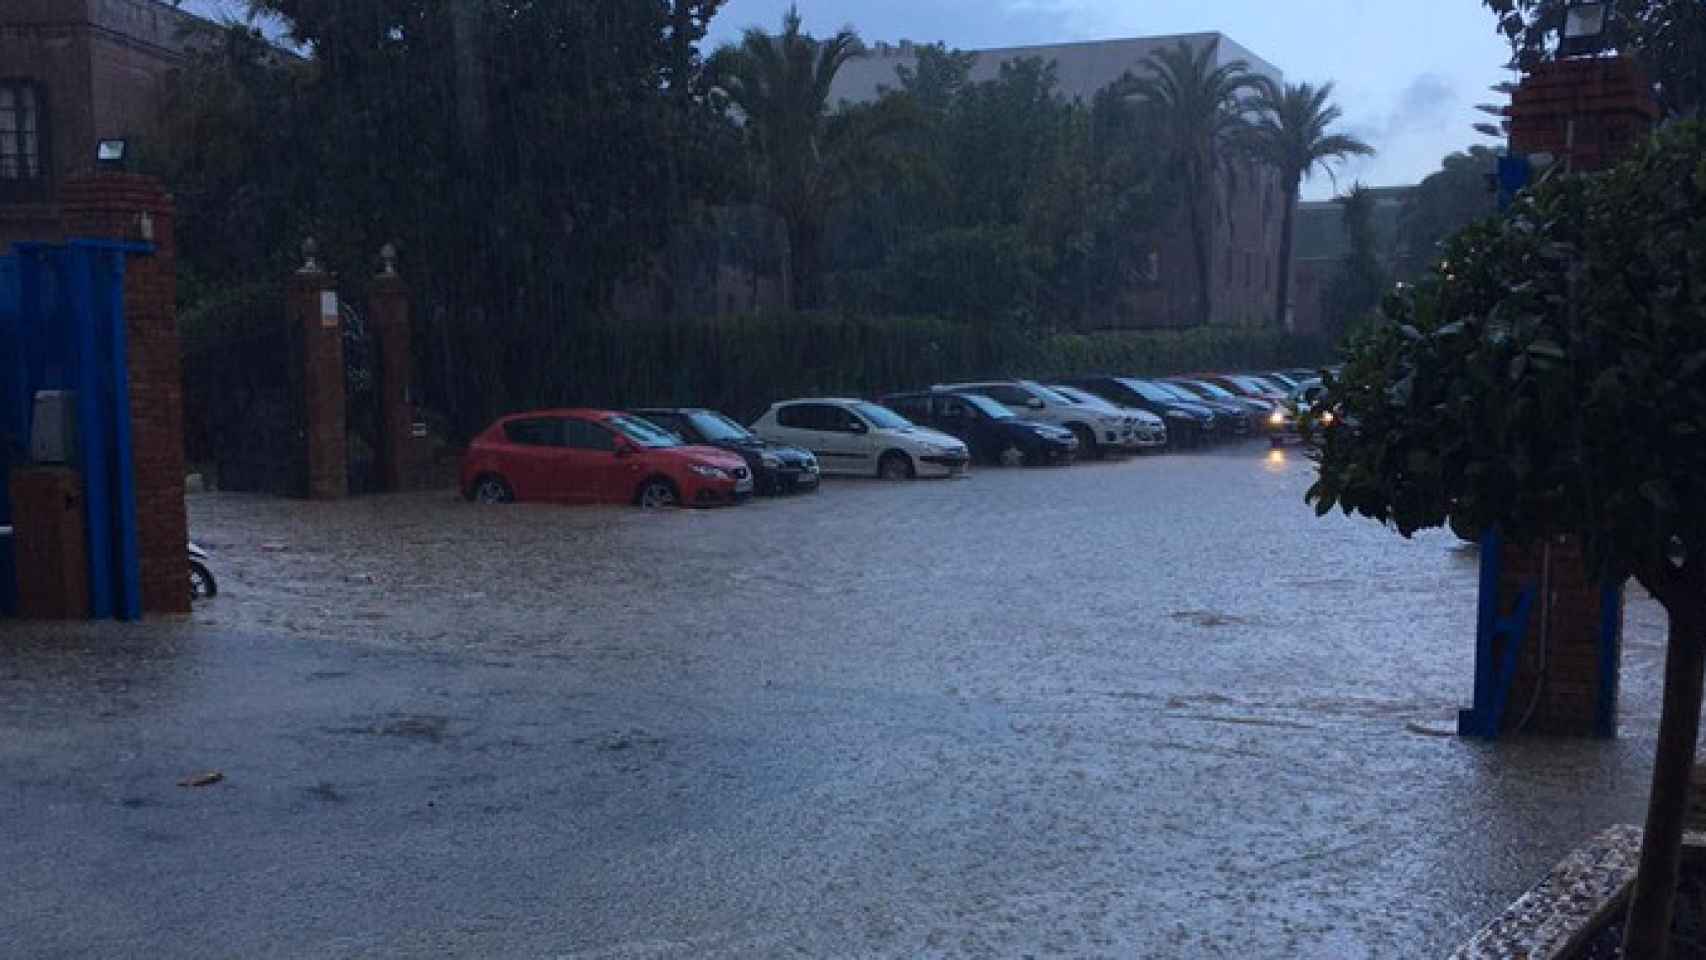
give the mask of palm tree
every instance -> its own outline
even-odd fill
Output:
[[[827,108],[831,87],[840,68],[864,51],[857,34],[848,27],[821,41],[803,32],[797,6],[784,14],[782,33],[773,36],[757,28],[747,30],[740,44],[719,49],[715,69],[728,96],[743,115],[752,146],[757,153],[763,200],[786,224],[790,248],[792,299],[797,310],[818,307],[822,298],[822,246],[827,212],[844,189],[847,156],[868,125],[850,122],[845,114],[832,115]]]
[[[1264,80],[1257,103],[1262,115],[1256,126],[1258,153],[1278,170],[1285,191],[1275,323],[1283,329],[1289,308],[1295,214],[1302,182],[1318,169],[1333,177],[1332,165],[1355,156],[1371,156],[1375,149],[1352,136],[1329,132],[1342,115],[1341,108],[1329,102],[1334,86],[1330,82],[1318,88],[1308,83],[1277,85]]]
[[[1249,116],[1265,81],[1240,60],[1218,65],[1218,41],[1194,49],[1184,40],[1154,52],[1143,62],[1147,73],[1131,80],[1131,94],[1150,108],[1172,176],[1182,188],[1189,221],[1197,278],[1197,323],[1204,326],[1212,320],[1212,267],[1209,247],[1212,228],[1219,216],[1221,188],[1235,181],[1237,164],[1245,157],[1252,129]]]

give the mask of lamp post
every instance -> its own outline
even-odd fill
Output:
[[[1609,3],[1584,0],[1572,0],[1566,8],[1558,52],[1559,58],[1587,57],[1597,55],[1605,50],[1611,10]]]

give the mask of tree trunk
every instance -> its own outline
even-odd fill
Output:
[[[1706,597],[1697,584],[1691,589],[1667,591],[1665,603],[1670,622],[1662,709],[1642,851],[1626,923],[1623,948],[1625,957],[1661,960],[1669,954],[1669,944],[1691,774],[1694,763],[1706,670]]]
[[[1290,304],[1292,271],[1293,265],[1295,213],[1298,201],[1299,181],[1294,178],[1287,186],[1284,196],[1285,208],[1283,212],[1278,265],[1277,293],[1275,328],[1284,332]]]
[[[1212,268],[1210,248],[1209,226],[1205,221],[1203,207],[1204,199],[1197,195],[1197,191],[1193,190],[1187,202],[1197,278],[1197,326],[1206,326],[1212,321]]]
[[[797,310],[814,310],[822,305],[821,251],[823,230],[819,224],[809,219],[797,219],[789,221],[788,228],[792,282],[793,308]]]

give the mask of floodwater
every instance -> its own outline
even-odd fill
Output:
[[[828,482],[820,494],[709,512],[471,505],[442,492],[314,505],[221,493],[190,498],[193,536],[212,551],[222,593],[184,623],[69,629],[0,627],[0,956],[1037,957],[1440,957],[1603,825],[1640,821],[1656,716],[1664,615],[1645,597],[1632,600],[1625,644],[1621,740],[1475,743],[1442,735],[1471,694],[1475,558],[1445,535],[1408,542],[1366,521],[1317,517],[1302,503],[1311,465],[1252,446],[1045,470],[983,470],[964,482]],[[177,782],[212,770],[225,779],[199,788]]]

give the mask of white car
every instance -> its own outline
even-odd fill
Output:
[[[1076,387],[1050,384],[1049,389],[1092,409],[1128,418],[1132,423],[1132,429],[1125,439],[1125,446],[1134,450],[1152,449],[1166,446],[1167,434],[1164,422],[1159,416],[1144,410],[1119,406],[1107,400]]]
[[[1036,382],[1027,380],[1010,380],[940,385],[937,389],[976,393],[988,397],[1027,419],[1051,424],[1071,430],[1080,440],[1080,456],[1099,457],[1111,451],[1126,449],[1127,438],[1135,431],[1135,422],[1120,414],[1093,410]]]
[[[971,458],[964,442],[947,434],[917,426],[893,411],[874,403],[849,398],[810,398],[777,402],[751,426],[752,432],[769,441],[805,448],[815,455],[823,473],[880,477],[886,479],[963,475]]]

